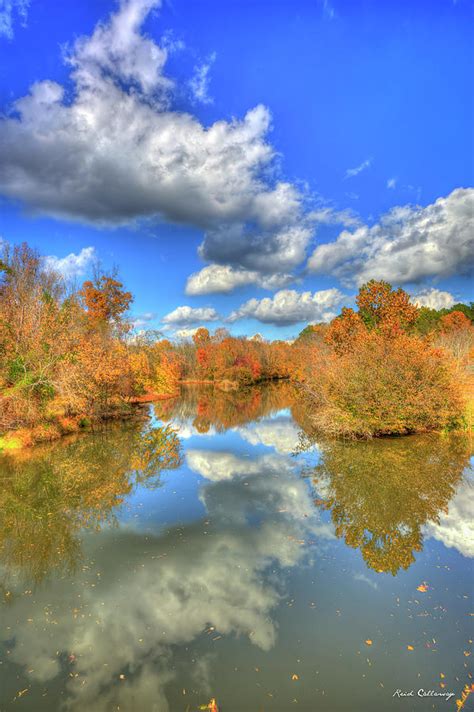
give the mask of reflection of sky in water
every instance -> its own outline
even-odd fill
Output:
[[[3,675],[8,668],[1,709],[15,708],[20,703],[27,710],[121,710],[169,712],[192,709],[216,694],[225,712],[296,709],[365,712],[403,709],[391,696],[396,688],[440,690],[440,672],[448,690],[458,691],[465,681],[472,572],[467,563],[468,537],[472,535],[472,482],[464,480],[438,525],[427,524],[425,547],[410,567],[394,577],[369,570],[358,552],[336,537],[329,512],[315,508],[309,480],[299,477],[301,461],[317,462],[318,450],[292,458],[299,430],[286,410],[219,434],[212,430],[200,435],[188,417],[183,424],[184,461],[181,469],[163,473],[161,487],[153,491],[139,485],[119,509],[119,527],[84,535],[85,562],[75,576],[48,580],[30,595],[17,591],[7,611],[10,628],[4,629]],[[432,700],[418,699],[413,710],[432,710]],[[440,709],[454,708],[454,699],[439,702]],[[32,686],[18,701],[11,702],[18,691]],[[425,580],[430,588],[423,594],[415,589]]]

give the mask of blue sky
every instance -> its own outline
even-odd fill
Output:
[[[0,239],[14,244],[27,239],[67,278],[85,279],[97,258],[106,269],[116,265],[125,284],[135,295],[133,312],[138,328],[163,328],[171,336],[204,324],[212,328],[224,325],[236,334],[259,332],[270,338],[292,338],[306,323],[330,319],[344,304],[350,305],[360,283],[379,277],[406,288],[423,304],[438,307],[472,299],[473,217],[472,3],[467,0],[433,0],[429,2],[313,0],[206,2],[139,0],[57,3],[50,0],[12,0],[0,6],[0,174]]]

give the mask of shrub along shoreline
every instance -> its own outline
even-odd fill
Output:
[[[472,424],[472,415],[466,415],[466,394],[473,385],[468,373],[473,351],[473,305],[457,304],[450,310],[418,309],[407,293],[379,280],[362,286],[356,299],[357,310],[345,309],[329,324],[308,325],[293,342],[278,341],[268,342],[258,335],[249,339],[232,337],[226,329],[218,329],[212,334],[205,328],[198,329],[191,340],[170,341],[157,332],[135,333],[127,314],[133,299],[116,275],[98,271],[78,289],[71,288],[28,244],[14,247],[5,246],[0,262],[0,451],[51,440],[92,427],[97,421],[135,417],[138,407],[151,400],[176,397],[182,383],[206,383],[224,391],[235,391],[269,381],[284,379],[297,383],[310,410],[315,430],[332,437],[359,438],[465,428]]]

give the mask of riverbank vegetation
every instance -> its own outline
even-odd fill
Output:
[[[467,426],[465,395],[469,386],[468,370],[473,340],[473,329],[470,319],[463,312],[456,310],[441,315],[434,321],[432,331],[425,331],[425,313],[412,304],[407,293],[400,289],[394,291],[388,283],[372,281],[362,287],[356,297],[357,311],[346,309],[328,327],[324,336],[325,347],[319,350],[318,371],[308,376],[305,386],[317,412],[318,428],[331,435],[369,437],[373,435],[400,434],[459,428]]]
[[[103,419],[130,417],[141,402],[177,395],[182,382],[206,382],[223,391],[239,391],[247,409],[253,406],[242,390],[251,385],[278,379],[293,381],[300,387],[300,395],[309,403],[316,429],[333,436],[360,437],[460,428],[467,425],[465,395],[469,387],[468,369],[473,340],[473,308],[462,304],[448,310],[419,309],[402,289],[395,290],[385,282],[372,281],[362,287],[356,298],[357,310],[345,308],[330,324],[308,325],[294,342],[277,341],[269,342],[260,337],[232,337],[226,329],[217,329],[213,335],[205,328],[198,329],[191,340],[170,341],[157,332],[135,333],[127,314],[133,298],[116,275],[96,270],[94,276],[79,287],[68,285],[34,250],[25,245],[5,248],[0,263],[0,435],[0,450],[52,439],[88,427]]]

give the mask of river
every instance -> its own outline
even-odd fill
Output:
[[[150,405],[149,417],[0,458],[0,648],[0,710],[98,712],[192,712],[215,696],[222,712],[356,712],[453,710],[469,675],[473,612],[474,494],[468,437],[459,435],[394,438],[361,443],[323,442],[310,435],[310,417],[291,388],[284,384],[225,394],[208,388],[185,388],[180,398]]]

